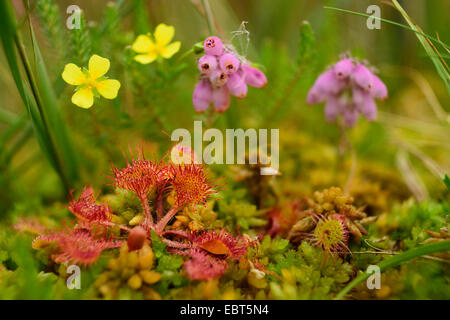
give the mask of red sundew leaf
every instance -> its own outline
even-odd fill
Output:
[[[24,218],[20,218],[18,222],[13,228],[20,232],[27,232],[33,234],[39,235],[44,233],[46,231],[46,227],[42,224],[36,219],[34,218],[30,218],[26,219]]]
[[[225,260],[219,259],[206,254],[199,251],[196,251],[191,254],[193,255],[192,259],[184,263],[184,270],[189,278],[192,280],[206,280],[216,278],[218,278],[224,274],[228,268],[228,265]]]
[[[221,240],[217,239],[212,239],[214,240],[207,241],[199,245],[199,247],[213,254],[220,255],[230,255],[230,251],[228,248]]]
[[[59,235],[58,234],[55,234],[51,235],[42,235],[35,238],[32,243],[32,248],[35,249],[40,249],[45,248],[52,244],[53,243],[57,243],[59,239]]]
[[[245,237],[239,236],[234,236],[228,233],[224,229],[219,232],[209,230],[205,232],[198,236],[193,237],[192,241],[197,247],[201,248],[206,251],[213,254],[225,254],[231,258],[238,259],[242,256],[246,254],[248,246],[251,244]]]
[[[33,242],[32,247],[35,249],[45,248],[54,242],[57,246],[57,251],[50,256],[55,262],[60,263],[72,262],[73,263],[83,265],[88,265],[96,262],[102,252],[107,249],[119,247],[121,245],[121,241],[113,241],[106,239],[95,239],[89,230],[79,228],[74,230],[62,231],[54,234],[41,236],[37,237]]]
[[[107,224],[111,223],[111,217],[112,213],[110,207],[106,204],[95,204],[96,198],[92,187],[85,187],[82,192],[78,200],[72,200],[68,208],[76,217],[83,221],[91,223]]]
[[[111,177],[114,187],[134,192],[137,196],[141,198],[145,196],[154,188],[160,184],[161,180],[164,176],[162,170],[161,165],[153,162],[142,157],[142,158],[133,159],[131,162],[127,162],[127,166],[121,169],[113,166],[112,170],[114,177]]]
[[[171,166],[171,178],[170,183],[175,193],[177,205],[182,206],[188,204],[192,205],[205,203],[210,195],[216,192],[211,184],[211,181],[207,178],[203,168],[203,166],[195,164],[183,164],[185,165]]]

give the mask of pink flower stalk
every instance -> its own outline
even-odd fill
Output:
[[[216,111],[222,113],[228,109],[230,102],[230,94],[238,98],[242,99],[246,97],[248,89],[248,85],[259,88],[264,87],[267,83],[267,79],[263,72],[246,64],[242,61],[237,56],[231,49],[224,47],[220,39],[216,37],[208,37],[204,42],[205,55],[198,60],[198,68],[201,73],[200,80],[194,89],[193,98],[193,104],[196,111],[200,113],[206,111],[210,104],[213,104]]]
[[[320,75],[316,80],[313,86],[307,94],[307,104],[316,104],[326,101],[325,108],[325,117],[328,122],[334,122],[339,115],[342,116],[344,124],[348,127],[353,127],[356,123],[358,119],[358,114],[361,113],[367,120],[372,121],[376,119],[377,115],[377,109],[374,99],[385,99],[388,95],[387,88],[381,80],[363,64],[356,61],[350,58],[343,58],[328,70]]]

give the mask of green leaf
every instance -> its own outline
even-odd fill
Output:
[[[148,13],[147,15],[148,10],[147,6],[146,1],[142,0],[133,0],[132,6],[134,7],[133,14],[134,12],[134,21],[135,29],[138,34],[145,34],[151,31],[151,26],[150,28]]]
[[[405,11],[396,0],[391,0],[396,8],[401,14],[413,30],[416,31],[416,35],[420,43],[421,43],[427,54],[432,61],[438,73],[443,80],[446,86],[449,93],[450,93],[450,73],[447,66],[440,57],[440,54],[431,42],[427,38],[427,37],[422,34],[420,29],[412,20]]]
[[[404,262],[408,261],[412,259],[431,254],[439,252],[450,251],[450,240],[445,240],[447,241],[442,241],[425,245],[409,250],[385,260],[378,265],[381,272],[391,267],[397,266]],[[346,286],[344,289],[339,292],[335,299],[341,299],[353,288],[360,283],[367,279],[371,274],[363,272]]]
[[[78,167],[77,156],[73,149],[72,144],[69,138],[66,126],[60,112],[55,93],[53,89],[46,70],[45,63],[43,59],[37,42],[31,22],[29,19],[29,24],[34,54],[36,68],[37,80],[40,96],[42,100],[43,117],[46,117],[48,122],[50,133],[54,139],[61,159],[60,164],[63,169],[64,173],[70,183],[74,183],[78,178]]]
[[[447,188],[450,190],[450,179],[446,173],[443,180],[443,181]]]
[[[49,136],[41,117],[37,106],[25,83],[23,82],[21,73],[19,69],[19,64],[15,50],[16,44],[19,40],[16,31],[16,24],[13,9],[9,1],[0,1],[0,19],[2,22],[0,25],[0,36],[2,43],[4,52],[12,75],[17,88],[31,120],[34,132],[40,146],[44,154],[57,171],[57,158]]]
[[[303,21],[300,27],[300,35],[298,47],[297,62],[300,66],[301,65],[310,61],[314,53],[315,41],[314,34],[310,25],[308,21]]]
[[[151,230],[150,235],[151,235],[152,247],[155,254],[156,258],[159,258],[163,256],[166,252],[166,245],[159,237],[155,231]]]
[[[166,270],[176,271],[177,270],[182,266],[183,262],[183,257],[172,254],[167,254],[167,253],[161,257],[158,261],[158,265],[157,266],[156,271],[160,272],[164,272]]]

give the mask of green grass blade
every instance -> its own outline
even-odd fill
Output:
[[[61,158],[61,164],[67,175],[69,182],[74,183],[78,178],[78,165],[76,153],[75,153],[62,117],[58,105],[56,96],[51,85],[41,53],[35,37],[32,25],[30,19],[30,30],[36,67],[37,81],[41,99],[42,99],[42,106],[45,110],[45,114],[43,115],[47,117],[50,132],[54,139]]]
[[[15,114],[3,109],[0,109],[0,122],[3,122],[9,124],[14,124],[18,119],[18,118]]]
[[[450,189],[450,179],[448,175],[446,173],[443,180],[443,181],[446,186],[449,191]]]
[[[145,34],[151,31],[151,27],[149,23],[149,19],[146,2],[143,0],[133,0],[132,4],[133,8],[134,20],[135,29],[137,34]]]
[[[412,22],[410,18],[396,0],[391,0],[396,8],[402,15],[405,19],[409,25],[409,26],[404,25],[387,19],[381,18],[358,12],[332,7],[325,6],[324,8],[350,14],[355,15],[371,18],[400,27],[415,33],[426,52],[428,56],[432,61],[439,75],[443,80],[447,88],[448,92],[450,92],[450,73],[448,67],[445,62],[444,59],[439,52],[432,43],[432,41],[438,43],[442,46],[447,50],[450,50],[450,46],[449,46],[438,39],[434,37],[424,33]]]
[[[21,53],[22,47],[17,33],[15,15],[10,1],[0,1],[0,21],[3,21],[0,25],[0,37],[2,44],[4,53],[7,61],[14,81],[30,118],[32,127],[39,145],[44,154],[61,178],[64,185],[68,188],[64,175],[59,164],[59,160],[47,128],[35,99],[35,95],[30,93],[30,90],[27,85],[22,79],[22,75],[20,71],[18,57],[15,48],[17,47],[29,79],[31,76],[30,71],[27,67],[24,52]]]
[[[44,153],[54,167],[55,165],[55,158],[51,150],[49,143],[49,138],[44,128],[43,124],[36,106],[22,79],[16,54],[15,47],[15,37],[16,33],[14,15],[11,5],[9,1],[0,1],[0,19],[2,22],[0,25],[0,36],[3,46],[3,50],[9,66],[14,81],[32,122],[33,128],[37,139]]]
[[[27,115],[25,114],[9,124],[9,127],[4,131],[2,133],[0,137],[0,146],[4,145],[7,141],[24,127],[27,121]]]
[[[428,244],[409,250],[385,260],[378,264],[381,272],[389,268],[397,266],[404,262],[423,256],[439,252],[450,251],[450,240],[446,240],[439,242]],[[335,299],[341,299],[353,288],[368,278],[368,277],[372,275],[366,272],[361,274],[352,281],[342,290],[338,293]]]
[[[19,136],[15,142],[12,145],[7,152],[3,153],[0,157],[0,167],[4,165],[9,163],[12,158],[24,145],[32,135],[33,131],[32,126],[28,125]]]
[[[354,15],[362,16],[363,17],[370,18],[394,25],[402,28],[419,34],[430,39],[437,43],[441,44],[443,46],[447,49],[450,50],[450,46],[446,44],[434,37],[400,23],[390,20],[370,15],[354,11],[334,7],[324,6],[325,9],[329,9],[337,11]]]
[[[429,41],[430,37],[423,34],[419,28],[411,19],[406,12],[400,5],[396,0],[392,0],[393,4],[403,17],[409,25],[416,33],[417,38],[422,45],[430,59],[431,59],[438,73],[443,80],[447,87],[448,92],[450,93],[450,73],[448,67],[445,62],[440,56],[440,54],[431,42]],[[439,40],[439,43],[448,49],[448,47]]]

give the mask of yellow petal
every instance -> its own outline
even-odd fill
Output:
[[[178,41],[173,43],[172,43],[164,48],[161,54],[164,58],[168,59],[172,57],[173,55],[179,51],[181,43]]]
[[[154,44],[153,42],[148,36],[144,35],[139,35],[132,45],[132,50],[138,53],[145,53],[150,51],[153,50],[154,46]]]
[[[109,59],[101,57],[97,55],[92,55],[89,61],[89,72],[90,76],[94,79],[96,79],[106,74],[110,67],[110,63]]]
[[[71,85],[79,85],[83,83],[86,77],[83,73],[80,67],[72,63],[68,63],[70,64],[66,64],[62,74],[62,79],[63,77],[64,81]]]
[[[98,91],[104,98],[109,99],[113,99],[117,97],[117,94],[121,84],[118,80],[110,79],[107,80],[96,82],[96,88]]]
[[[76,91],[72,97],[72,103],[82,108],[88,109],[89,108],[93,105],[94,98],[93,94],[92,89],[85,87],[87,88],[81,88],[77,91]]]
[[[175,31],[173,26],[168,26],[162,23],[157,26],[155,31],[154,34],[155,39],[158,45],[161,46],[168,44],[172,39],[174,35]]]
[[[138,62],[142,64],[147,64],[153,62],[157,57],[157,53],[153,51],[154,52],[149,52],[148,54],[138,55],[133,58]]]

